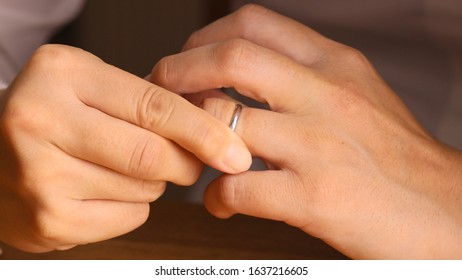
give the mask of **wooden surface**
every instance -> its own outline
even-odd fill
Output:
[[[228,220],[221,220],[213,217],[200,205],[168,201],[158,201],[152,204],[150,218],[143,226],[131,233],[111,240],[77,247],[66,251],[58,251],[42,254],[31,254],[22,252],[1,244],[3,251],[0,259],[162,259],[166,260],[171,259],[344,259],[345,257],[321,241],[283,223],[242,216],[236,216]]]

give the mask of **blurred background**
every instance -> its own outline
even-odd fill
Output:
[[[210,22],[228,13],[228,1],[200,0],[189,0],[185,1],[177,0],[162,1],[148,0],[127,1],[123,0],[98,0],[96,1],[87,1],[85,6],[78,18],[66,27],[53,38],[53,42],[62,43],[80,47],[98,56],[107,62],[134,74],[143,77],[150,72],[155,63],[164,56],[179,52],[182,46],[192,32],[204,26]]]

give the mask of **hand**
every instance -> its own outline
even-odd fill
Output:
[[[66,249],[76,245],[99,241],[123,234],[141,225],[147,218],[149,211],[149,203],[157,199],[165,190],[165,181],[172,181],[178,184],[192,184],[198,177],[202,168],[201,160],[225,172],[236,173],[246,170],[250,164],[251,157],[243,142],[224,124],[180,97],[139,78],[106,64],[92,55],[81,50],[69,47],[52,45],[40,48],[31,60],[4,94],[1,105],[0,174],[0,240],[26,251],[41,252],[56,249]]]
[[[202,108],[227,123],[233,113],[234,103],[225,98],[219,98],[216,89],[224,87],[232,87],[245,96],[269,105],[271,110],[244,108],[236,129],[253,155],[263,159],[271,169],[263,171],[250,171],[235,175],[223,175],[209,185],[205,195],[205,205],[211,213],[222,218],[241,213],[285,222],[321,239],[352,258],[449,258],[462,256],[462,153],[437,142],[417,121],[359,51],[332,41],[301,24],[258,6],[249,5],[193,34],[185,45],[185,52],[161,60],[152,71],[151,80],[172,91],[184,94],[215,90],[214,95],[198,94],[193,99],[202,99]]]

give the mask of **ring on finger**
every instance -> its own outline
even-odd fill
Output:
[[[234,131],[235,131],[237,124],[243,108],[241,104],[236,104],[229,126],[233,132]]]

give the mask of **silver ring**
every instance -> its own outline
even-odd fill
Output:
[[[242,109],[243,108],[241,104],[236,104],[231,121],[230,122],[229,126],[233,132],[234,131],[235,131],[237,125]]]

